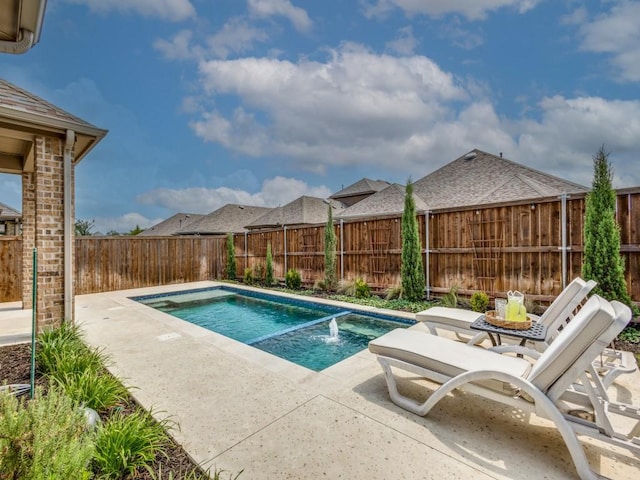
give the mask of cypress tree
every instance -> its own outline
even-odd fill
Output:
[[[233,233],[228,233],[227,238],[227,258],[226,271],[227,279],[232,280],[236,280],[236,264],[235,257],[234,238]]]
[[[416,215],[415,203],[413,197],[413,186],[409,177],[406,187],[404,209],[402,217],[402,242],[401,265],[402,292],[403,298],[412,301],[424,299],[425,281],[422,264],[421,249],[418,226]]]
[[[336,259],[335,255],[336,245],[336,237],[333,225],[332,208],[330,204],[328,207],[328,219],[325,228],[325,247],[324,251],[325,269],[325,279],[324,277],[325,288],[330,291],[335,289],[337,281],[336,276]]]
[[[271,247],[271,243],[269,242],[267,243],[266,258],[266,264],[265,283],[267,287],[274,285],[274,276],[273,263]]]
[[[616,200],[616,193],[612,186],[612,180],[613,172],[607,154],[602,146],[593,158],[594,168],[594,175],[591,192],[586,196],[584,230],[584,247],[582,271],[582,277],[588,280],[592,279],[598,282],[594,292],[609,300],[617,300],[631,306],[631,300],[626,286],[624,260],[620,253],[620,230],[615,218]]]

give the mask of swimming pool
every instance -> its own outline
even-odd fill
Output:
[[[366,348],[369,341],[393,329],[407,327],[413,322],[397,317],[341,308],[309,301],[283,297],[224,286],[163,294],[134,297],[132,299],[189,322],[270,353],[316,371],[322,370]]]

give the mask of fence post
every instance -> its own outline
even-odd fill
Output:
[[[430,256],[429,233],[429,212],[428,208],[425,212],[425,276],[426,298],[428,300],[430,300],[430,273],[429,275],[430,267]]]
[[[283,228],[284,254],[284,270],[285,278],[288,271],[287,264],[287,226],[283,224]]]
[[[571,248],[567,246],[567,206],[566,202],[568,197],[566,193],[564,193],[560,196],[561,206],[561,248],[560,246],[561,254],[562,284],[563,290],[567,284],[567,251]]]
[[[248,267],[248,233],[246,230],[244,233],[244,263],[243,278],[244,276],[244,271],[246,271]]]

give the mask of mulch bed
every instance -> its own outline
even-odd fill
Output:
[[[10,346],[0,347],[0,385],[7,384],[30,384],[30,360],[31,344],[20,344]],[[178,480],[182,478],[179,474],[186,474],[198,466],[181,447],[169,435],[169,442],[166,448],[167,455],[158,455],[153,467],[157,473],[161,468],[163,480],[173,470],[173,479]],[[136,401],[131,397],[128,402],[121,407],[125,412],[132,411],[136,408]],[[147,471],[142,471],[130,480],[153,480]],[[46,388],[46,379],[36,373],[35,384]]]

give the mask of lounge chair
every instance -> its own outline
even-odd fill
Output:
[[[470,329],[470,325],[484,314],[458,308],[442,307],[432,307],[416,314],[416,320],[424,323],[432,334],[437,335],[439,329],[453,331],[459,339],[465,341],[469,344],[479,344],[488,336],[486,332],[475,332]],[[529,314],[532,318],[547,327],[547,337],[544,342],[549,344],[564,324],[572,317],[572,313],[584,300],[588,294],[595,286],[596,282],[592,280],[586,282],[580,278],[576,278],[562,291],[540,317]],[[465,337],[472,334],[470,340]]]
[[[527,359],[504,355],[412,329],[396,329],[369,343],[369,350],[376,355],[383,369],[391,400],[397,405],[418,415],[426,415],[443,398],[455,389],[462,389],[494,401],[537,414],[553,421],[566,444],[581,480],[599,478],[590,468],[585,454],[576,435],[586,435],[630,450],[636,455],[640,455],[640,408],[608,401],[603,394],[603,386],[592,366],[593,361],[626,325],[631,317],[630,309],[619,302],[610,303],[594,294],[546,350],[539,357],[532,365]],[[441,384],[423,404],[401,394],[398,390],[392,367],[407,371]],[[634,425],[628,433],[614,430],[611,419],[615,414],[634,419]],[[575,384],[580,384],[582,388],[576,389]]]

